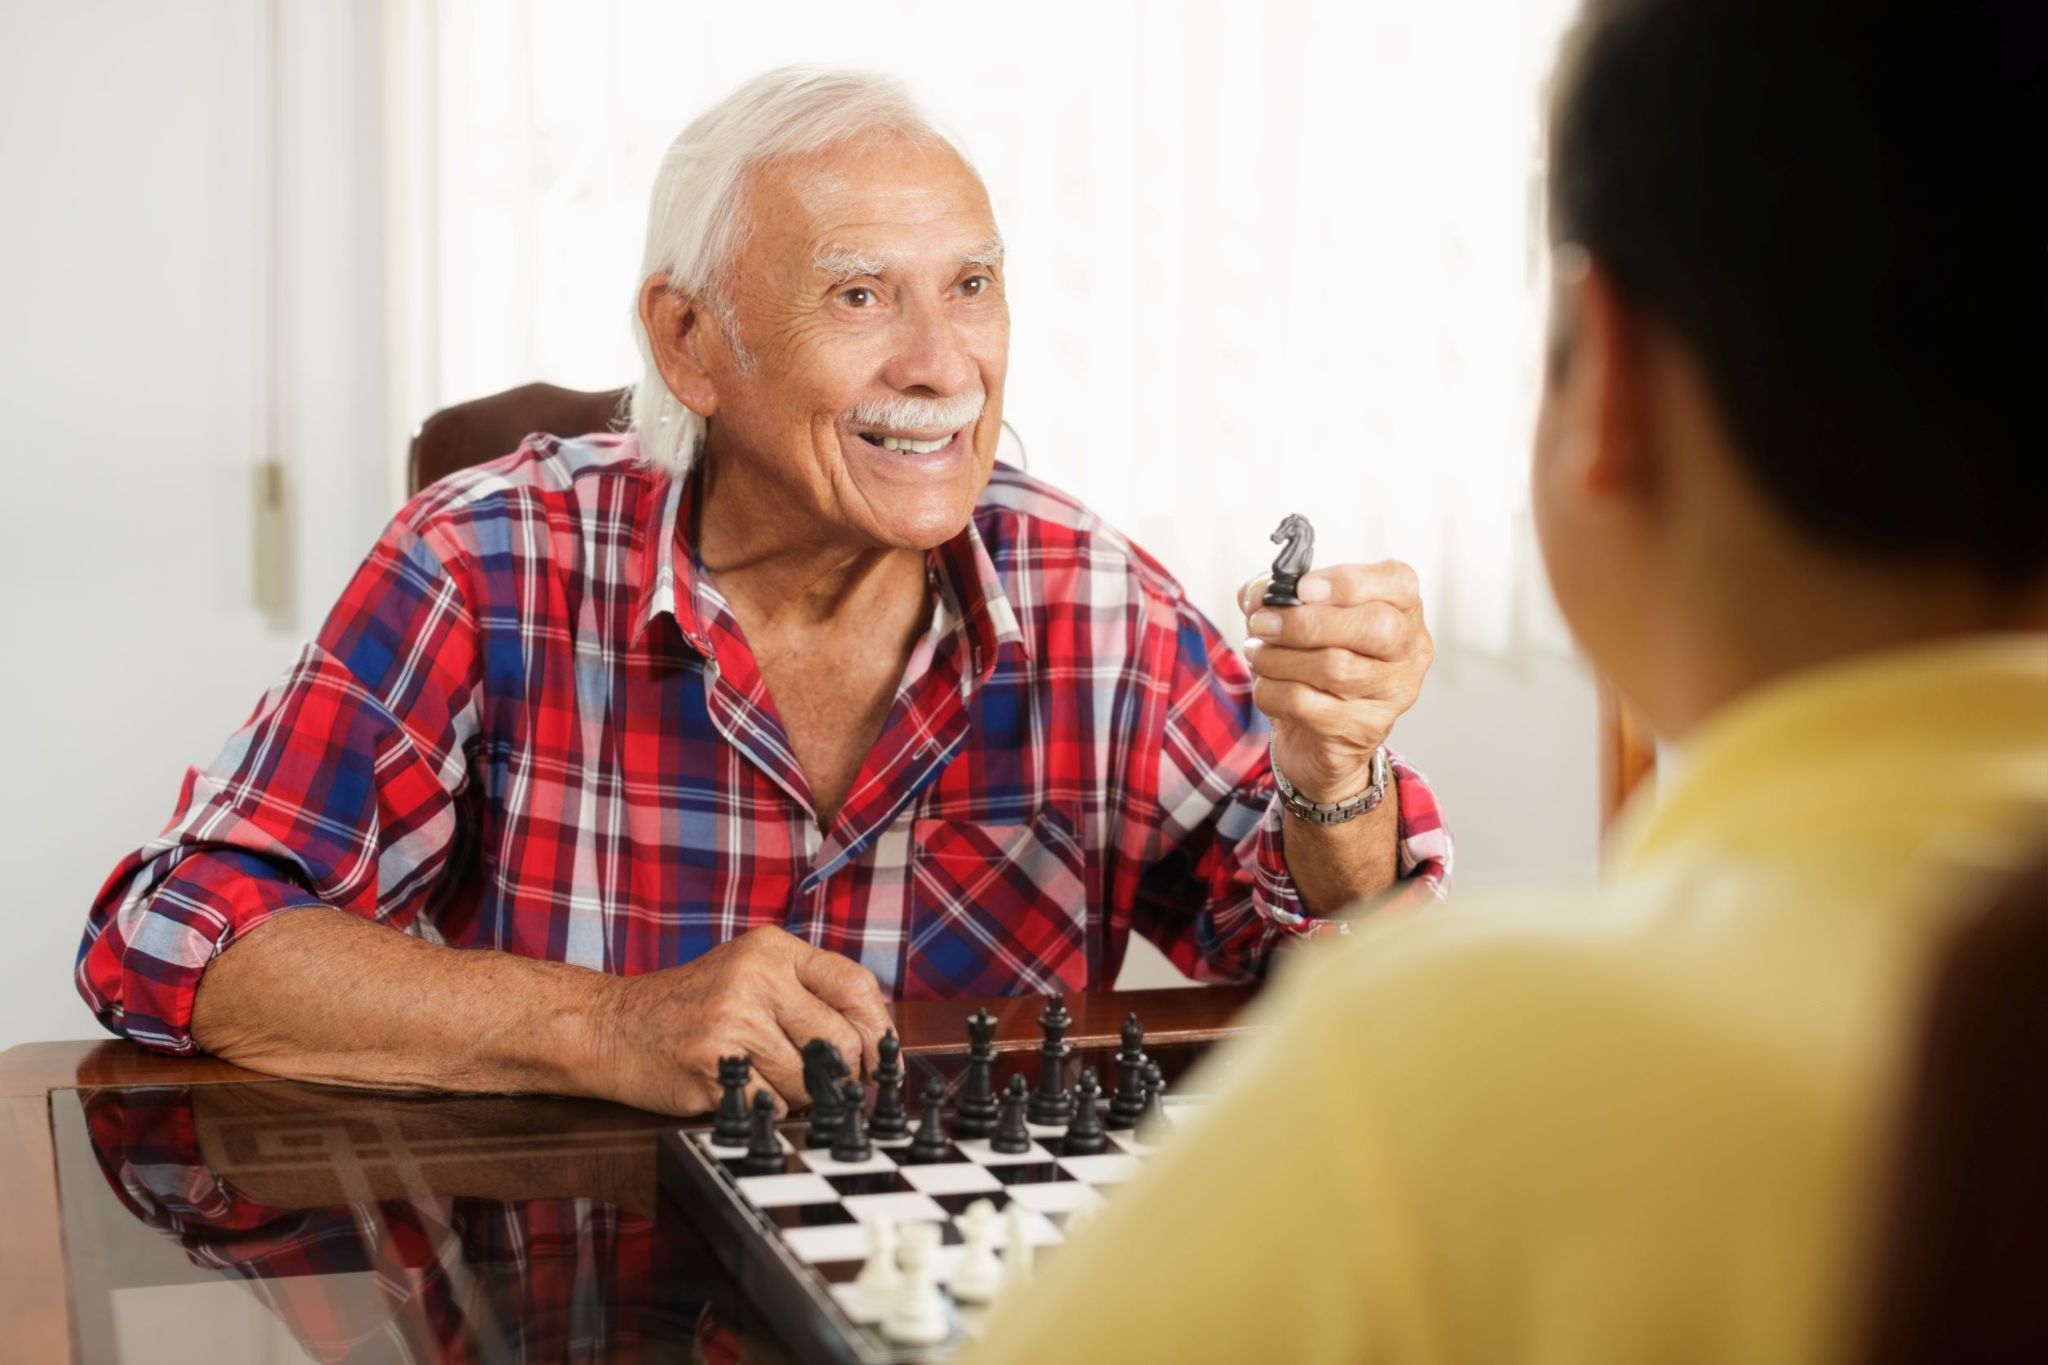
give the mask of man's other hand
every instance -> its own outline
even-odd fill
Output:
[[[608,1009],[599,1016],[594,1051],[599,1074],[590,1078],[589,1091],[646,1109],[677,1114],[703,1113],[715,1108],[721,1096],[716,1064],[720,1057],[747,1054],[753,1062],[750,1090],[768,1088],[782,1113],[805,1100],[800,1049],[814,1038],[832,1042],[850,1067],[871,1069],[877,1062],[877,1042],[893,1025],[874,973],[844,956],[815,948],[776,927],[760,927],[717,947],[689,964],[618,980]]]

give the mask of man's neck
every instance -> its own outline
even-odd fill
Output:
[[[761,515],[761,508],[779,505],[774,491],[746,486],[746,481],[709,468],[702,471],[694,525],[689,530],[696,553],[750,636],[793,629],[804,630],[882,622],[922,614],[926,555],[922,550],[857,543],[834,529],[785,515]]]

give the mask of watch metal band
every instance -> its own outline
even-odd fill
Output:
[[[1277,789],[1285,809],[1297,818],[1322,826],[1332,826],[1348,822],[1377,808],[1384,798],[1390,774],[1389,764],[1383,746],[1375,751],[1371,765],[1372,782],[1364,792],[1343,802],[1329,803],[1310,802],[1299,794],[1274,761],[1271,766]]]

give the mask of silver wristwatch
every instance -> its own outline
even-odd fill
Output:
[[[1374,810],[1384,799],[1391,774],[1384,746],[1375,750],[1371,767],[1372,779],[1367,789],[1348,800],[1334,803],[1311,802],[1300,795],[1274,762],[1272,772],[1284,808],[1297,818],[1322,826],[1332,826],[1344,823]]]

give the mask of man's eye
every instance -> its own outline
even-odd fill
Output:
[[[979,296],[987,291],[993,282],[986,276],[974,276],[962,281],[960,288],[970,297]]]
[[[843,291],[839,297],[842,302],[853,308],[866,308],[875,300],[871,289],[856,286]]]

